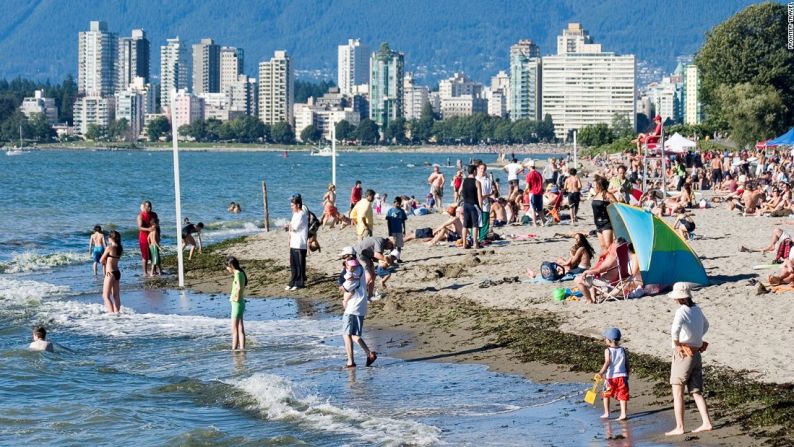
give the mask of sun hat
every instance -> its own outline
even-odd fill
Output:
[[[672,292],[668,294],[669,297],[676,300],[683,299],[688,299],[692,298],[691,289],[689,284],[685,282],[678,282],[674,284]]]
[[[347,246],[342,249],[342,250],[339,255],[340,260],[342,257],[346,256],[354,256],[355,252],[352,246]]]
[[[614,327],[610,327],[605,330],[602,336],[606,339],[614,341],[619,341],[621,338],[621,333],[619,329]]]
[[[527,162],[527,166],[532,167],[534,168],[535,166],[535,161],[532,159],[531,159]]]

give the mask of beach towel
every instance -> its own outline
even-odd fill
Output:
[[[771,286],[770,288],[772,292],[777,293],[782,293],[794,291],[794,284],[782,284],[784,285]]]

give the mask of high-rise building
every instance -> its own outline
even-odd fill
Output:
[[[150,77],[150,43],[145,34],[144,29],[133,29],[130,37],[123,37],[118,39],[118,49],[116,67],[117,82],[115,90],[118,92],[125,91],[137,76],[144,79],[144,83],[149,83]]]
[[[370,108],[369,113],[370,119],[383,128],[387,126],[390,121],[403,117],[404,54],[391,49],[387,43],[383,43],[378,51],[374,52],[370,59]]]
[[[117,50],[117,34],[108,32],[106,23],[102,21],[91,21],[89,30],[79,32],[78,53],[79,64],[78,69],[78,94],[82,95],[101,96],[113,95],[116,80],[115,75],[115,69]]]
[[[253,116],[257,116],[258,86],[256,79],[250,78],[244,74],[240,74],[235,82],[228,85],[224,91],[227,93],[230,99],[230,110],[235,111],[242,112],[247,115]]]
[[[507,72],[503,71],[499,71],[496,75],[491,78],[490,92],[495,92],[500,90],[505,99],[505,109],[508,113],[511,109],[511,103],[510,76]],[[490,104],[489,107],[490,110]]]
[[[509,78],[510,86],[510,116],[512,120],[525,119],[542,120],[542,99],[541,95],[542,77],[542,65],[539,48],[532,40],[521,40],[510,48],[510,74]]]
[[[220,91],[222,92],[226,91],[229,86],[238,82],[240,75],[244,74],[244,52],[242,48],[228,47],[221,47],[220,52]]]
[[[214,43],[213,39],[202,39],[199,43],[192,46],[193,53],[192,56],[192,92],[197,95],[204,93],[216,93],[220,92],[220,46]]]
[[[684,124],[700,124],[703,119],[702,105],[700,101],[699,92],[699,72],[697,66],[690,64],[685,67],[683,83],[683,92]]]
[[[349,39],[347,44],[338,46],[338,71],[337,84],[343,94],[354,94],[354,86],[367,84],[369,80],[369,68],[370,48],[361,43],[359,39]]]
[[[190,93],[185,89],[180,89],[173,98],[172,109],[172,115],[169,115],[169,118],[173,117],[173,126],[177,129],[184,125],[188,125],[196,121],[204,120],[205,106],[204,99]]]
[[[44,90],[34,90],[34,97],[25,97],[20,107],[20,112],[24,114],[27,118],[31,118],[36,114],[41,114],[45,116],[50,125],[56,124],[58,119],[58,108],[53,98],[48,98],[44,96]]]
[[[665,77],[659,82],[650,83],[643,95],[648,97],[653,109],[652,116],[660,115],[664,121],[670,120],[674,122],[681,122],[681,112],[682,108],[679,100],[682,84],[675,83],[673,77]],[[649,119],[654,117],[648,116]]]
[[[136,139],[140,136],[144,129],[145,123],[145,115],[154,113],[156,108],[155,89],[152,84],[146,83],[144,77],[135,77],[128,85],[124,91],[117,92],[115,96],[115,120],[126,119],[128,123],[130,131],[128,137],[132,140]]]
[[[413,74],[409,72],[405,74],[403,90],[404,98],[404,117],[406,120],[419,119],[424,105],[429,102],[428,96],[429,94],[429,90],[427,86],[417,85],[414,83]]]
[[[260,120],[267,124],[274,124],[280,122],[292,123],[292,117],[294,98],[294,74],[292,62],[285,50],[277,50],[269,61],[259,62],[259,98],[258,111]]]
[[[182,43],[178,37],[171,39],[167,39],[167,45],[161,47],[160,55],[161,57],[161,73],[160,77],[161,83],[160,91],[161,103],[161,107],[165,108],[170,106],[172,92],[185,89],[189,89],[190,73],[191,65],[188,56],[188,51],[187,46]]]
[[[507,99],[502,89],[490,90],[492,89],[486,89],[487,107],[488,105],[487,112],[489,115],[503,118],[507,116]]]
[[[579,24],[571,23],[558,39],[558,55],[544,57],[542,63],[542,113],[551,115],[555,128],[555,137],[565,139],[570,131],[589,125],[601,123],[611,124],[616,115],[628,118],[632,128],[636,128],[635,101],[635,59],[633,55],[618,55],[614,53],[601,51],[601,44],[594,44],[591,38]]]

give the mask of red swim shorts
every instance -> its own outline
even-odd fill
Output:
[[[629,401],[629,389],[628,382],[626,377],[618,377],[616,378],[611,378],[606,380],[606,388],[603,392],[603,398],[612,398],[621,401]]]

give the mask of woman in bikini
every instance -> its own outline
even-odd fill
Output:
[[[595,255],[595,251],[587,239],[586,235],[579,233],[575,233],[573,237],[574,239],[574,244],[570,251],[570,257],[567,259],[559,258],[554,261],[564,268],[566,274],[579,274],[590,268],[592,260]]]
[[[114,230],[110,232],[109,239],[109,244],[106,248],[102,256],[100,261],[104,266],[105,275],[103,289],[103,300],[107,310],[110,313],[120,313],[120,280],[121,274],[119,270],[119,260],[123,251],[120,233]]]

